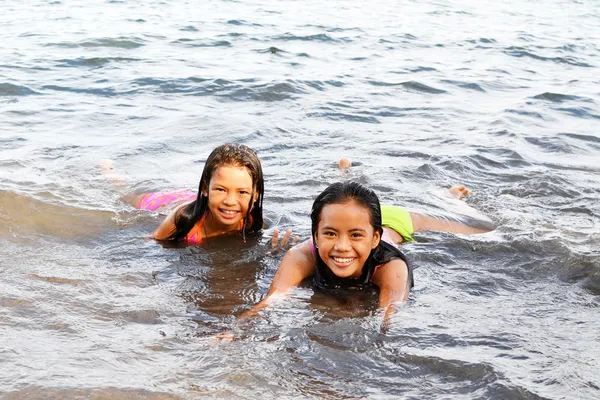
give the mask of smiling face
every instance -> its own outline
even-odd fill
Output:
[[[212,175],[207,188],[203,188],[203,194],[208,197],[208,214],[205,222],[206,232],[209,236],[214,233],[221,233],[240,229],[240,223],[248,213],[252,197],[253,189],[253,182],[249,170],[245,167],[230,165],[225,165],[217,168]],[[257,194],[252,202],[256,200]]]
[[[371,216],[368,208],[353,201],[342,203],[328,204],[323,207],[315,236],[315,240],[319,255],[328,268],[337,276],[341,278],[352,277],[360,277],[365,263],[372,250],[379,244],[380,234],[375,231],[371,223]]]

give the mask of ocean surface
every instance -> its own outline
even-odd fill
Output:
[[[239,399],[354,398],[465,399],[598,399],[600,393],[600,1],[557,0],[480,2],[471,0],[382,1],[163,1],[3,0],[0,16],[0,399]],[[342,299],[315,292],[308,283],[248,323],[236,325],[235,317],[263,298],[284,252],[268,249],[273,229],[291,229],[305,239],[310,231],[309,213],[313,198],[331,182],[354,179],[373,187],[383,202],[435,214],[460,215],[464,208],[443,194],[453,184],[464,184],[473,191],[466,202],[498,224],[495,231],[474,237],[425,231],[403,249],[415,267],[415,286],[407,303],[394,315],[390,331],[381,331],[382,316],[371,299]],[[243,243],[236,237],[214,239],[199,247],[167,247],[148,238],[163,216],[134,209],[120,200],[125,190],[196,189],[206,157],[215,146],[238,141],[255,149],[262,160],[266,181],[264,233]],[[101,174],[99,161],[111,158],[129,187],[115,187]],[[213,340],[218,333],[234,330],[237,339],[226,343]],[[335,168],[341,155],[355,163],[347,173]]]

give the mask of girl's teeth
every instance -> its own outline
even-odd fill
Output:
[[[352,258],[340,258],[334,257],[334,259],[336,262],[343,263],[348,263],[352,261],[354,259]]]

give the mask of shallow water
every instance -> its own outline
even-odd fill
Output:
[[[5,1],[0,18],[0,371],[0,393],[2,398],[362,398],[599,398],[600,323],[597,316],[600,305],[600,166],[600,73],[600,5],[594,2],[564,1],[482,3],[451,1],[311,2],[163,1]],[[477,236],[425,233],[403,248],[415,267],[415,289],[386,334],[380,331],[381,316],[370,299],[341,301],[315,292],[308,285],[246,325],[235,327],[233,317],[264,297],[282,254],[268,252],[268,241],[274,227],[308,235],[311,200],[328,184],[341,179],[356,179],[374,188],[383,201],[438,214],[455,214],[462,211],[441,193],[452,183],[464,183],[474,191],[467,202],[497,222],[497,231]],[[258,150],[266,176],[265,208],[269,224],[263,235],[242,244],[238,238],[222,238],[195,248],[166,248],[147,238],[162,217],[135,210],[119,200],[123,190],[111,186],[100,174],[98,160],[110,157],[135,190],[196,188],[206,155],[217,145],[230,141],[242,142]],[[355,161],[351,172],[339,173],[334,164],[342,154]],[[213,335],[234,328],[237,341],[213,344]]]

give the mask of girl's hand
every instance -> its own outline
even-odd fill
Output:
[[[279,243],[279,229],[274,229],[273,236],[271,240],[272,250],[288,249],[288,248],[293,246],[299,240],[299,236],[295,236],[290,243],[290,239],[292,234],[292,229],[288,229]]]

